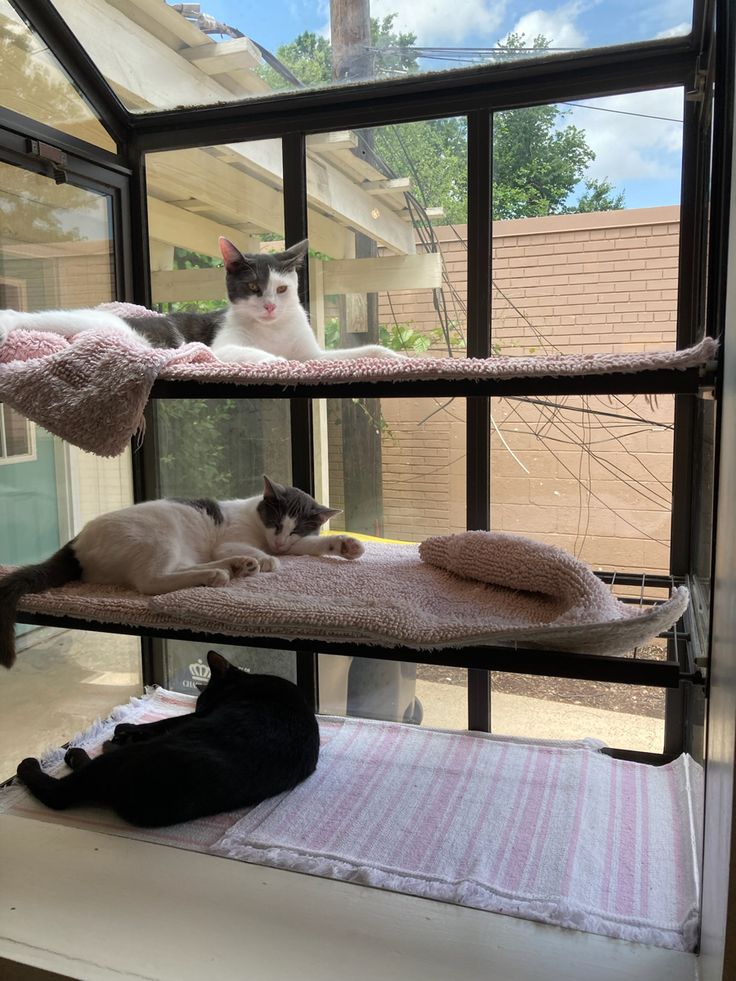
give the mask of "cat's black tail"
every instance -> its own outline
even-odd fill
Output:
[[[15,633],[14,628],[17,606],[20,599],[25,594],[42,592],[50,588],[56,587],[81,578],[83,569],[76,557],[72,541],[64,546],[48,559],[41,563],[21,567],[0,580],[0,664],[7,668],[11,668],[15,660]]]

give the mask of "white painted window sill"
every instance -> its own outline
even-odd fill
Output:
[[[698,959],[693,955],[647,947],[355,885],[317,878],[22,818],[0,815],[0,958],[88,981],[139,979],[162,981],[394,981],[624,981],[695,981]]]

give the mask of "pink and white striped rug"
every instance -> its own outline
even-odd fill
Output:
[[[248,810],[152,832],[131,828],[99,808],[49,814],[16,785],[0,793],[0,810],[207,852],[259,864],[294,870],[674,949],[693,950],[697,941],[699,914],[698,844],[701,834],[702,769],[685,755],[663,768],[618,761],[599,753],[595,741],[545,742],[427,729],[365,720],[321,718],[322,748],[317,772],[297,788]],[[114,713],[115,718],[74,739],[75,744],[99,746],[117,720],[145,721],[191,709],[193,699],[160,690]],[[61,750],[46,759],[50,769],[58,768]]]

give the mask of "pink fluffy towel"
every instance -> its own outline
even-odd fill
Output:
[[[123,451],[142,423],[143,412],[155,379],[242,384],[246,397],[248,384],[328,385],[361,380],[368,382],[465,379],[480,381],[496,379],[599,375],[660,369],[681,370],[702,366],[714,358],[717,344],[711,337],[685,350],[616,354],[571,355],[442,359],[418,357],[400,360],[367,358],[347,361],[276,362],[240,365],[220,362],[206,346],[194,342],[175,350],[151,349],[133,338],[104,329],[89,329],[70,340],[52,333],[12,331],[0,348],[0,400],[54,434],[83,449],[101,456],[114,456]],[[150,311],[127,303],[102,304],[98,309],[126,316],[150,315]]]
[[[145,596],[128,589],[77,582],[40,594],[22,597],[21,610],[113,623],[243,637],[277,637],[286,639],[338,641],[429,649],[484,644],[514,644],[593,654],[621,654],[650,641],[680,618],[690,600],[687,588],[681,586],[659,605],[641,607],[619,601],[587,565],[561,549],[519,536],[499,533],[471,532],[427,539],[421,546],[368,542],[362,559],[348,563],[332,557],[282,556],[278,571],[235,580],[218,588],[196,587],[157,596]]]

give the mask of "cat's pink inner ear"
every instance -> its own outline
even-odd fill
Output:
[[[277,496],[277,493],[273,483],[269,479],[266,475],[263,475],[264,485],[263,497],[266,498],[270,497],[272,498]]]
[[[207,654],[207,660],[213,677],[223,677],[227,672],[230,665],[228,661],[220,654],[214,650],[210,650]]]
[[[320,512],[319,517],[322,525],[329,521],[333,517],[341,513],[342,513],[342,509],[325,508]]]
[[[242,265],[244,261],[242,253],[229,240],[224,237],[219,237],[219,246],[227,270],[232,271]]]

